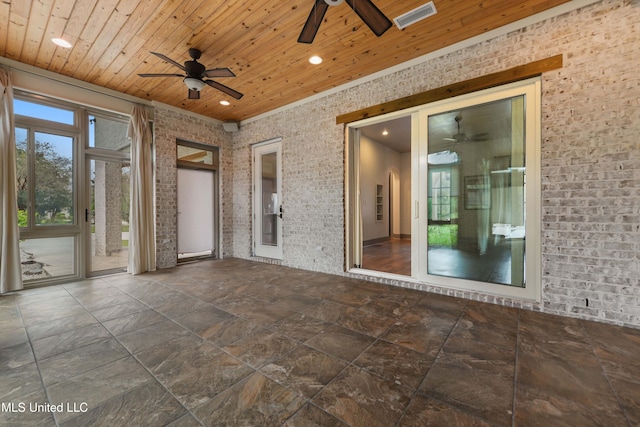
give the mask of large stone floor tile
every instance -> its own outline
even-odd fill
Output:
[[[162,426],[167,425],[179,419],[187,413],[186,409],[156,381],[151,381],[111,399],[104,403],[61,424],[61,427],[84,427],[88,426],[97,427]]]
[[[276,426],[280,425],[304,405],[305,401],[297,394],[259,373],[255,373],[231,387],[197,408],[193,412],[205,425],[212,426],[220,425],[237,426]]]
[[[70,379],[47,387],[48,394],[51,404],[56,405],[62,404],[80,408],[86,405],[86,409],[91,410],[101,405],[112,398],[127,392],[143,384],[154,381],[153,377],[132,357],[128,356],[86,372]],[[72,418],[78,414],[71,412],[55,413],[56,422],[62,423]]]
[[[314,397],[312,402],[324,410],[351,426],[366,426],[371,427],[396,425],[409,403],[412,393],[409,389],[381,378],[362,369],[354,367],[349,367]]]

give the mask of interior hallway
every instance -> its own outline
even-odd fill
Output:
[[[0,425],[25,424],[43,426],[133,425],[368,426],[419,426],[429,425],[490,426],[590,425],[619,426],[640,424],[640,330],[553,316],[340,277],[236,259],[197,262],[134,277],[124,274],[31,290],[0,298],[0,401],[27,404],[26,412],[0,411]],[[88,412],[29,412],[29,403],[68,403]]]

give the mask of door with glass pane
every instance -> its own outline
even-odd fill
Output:
[[[128,263],[130,196],[130,141],[127,135],[128,122],[126,117],[98,112],[90,112],[85,118],[88,123],[88,137],[84,151],[86,160],[85,175],[85,205],[83,211],[84,217],[86,274],[90,276],[126,271]]]
[[[89,159],[89,172],[90,176],[89,185],[89,208],[85,213],[88,224],[90,240],[89,244],[88,269],[89,275],[93,275],[99,272],[107,272],[126,271],[128,260],[129,237],[130,165],[128,160],[111,160]]]
[[[254,174],[254,207],[253,228],[254,252],[256,256],[278,259],[282,259],[283,250],[282,243],[282,222],[283,214],[282,199],[281,146],[280,140],[253,146]]]
[[[436,104],[423,110],[420,119],[423,125],[420,136],[420,154],[426,161],[426,167],[420,168],[416,182],[419,189],[413,196],[420,206],[419,215],[414,219],[413,228],[421,243],[418,255],[418,279],[443,286],[534,300],[539,298],[540,256],[539,241],[540,207],[539,138],[539,81],[531,80]]]
[[[21,237],[20,248],[23,281],[27,284],[31,282],[41,282],[77,275],[77,262],[76,251],[80,229],[76,213],[77,198],[76,191],[76,167],[75,156],[77,135],[67,134],[25,127],[16,127],[16,157],[18,196],[18,214]]]
[[[428,116],[428,159],[427,188],[428,192],[427,259],[427,273],[431,275],[520,287],[524,287],[525,205],[525,166],[524,95],[435,113]]]

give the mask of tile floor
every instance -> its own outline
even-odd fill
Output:
[[[61,426],[200,426],[457,426],[617,426],[640,425],[640,330],[564,318],[238,259],[194,263],[139,276],[119,275],[21,292],[0,298],[0,425]]]

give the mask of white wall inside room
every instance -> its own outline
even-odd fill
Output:
[[[345,219],[344,215],[345,149],[343,125],[336,125],[336,116],[395,99],[510,68],[559,54],[563,55],[563,68],[542,74],[542,236],[542,304],[528,303],[479,294],[470,294],[428,285],[390,281],[386,282],[496,303],[541,310],[553,313],[640,327],[640,217],[638,195],[640,188],[640,148],[637,135],[640,128],[640,75],[636,69],[640,59],[640,8],[637,3],[620,0],[603,1],[444,55],[362,84],[245,122],[234,136],[233,253],[237,257],[250,258],[250,144],[279,136],[283,137],[283,176],[285,216],[283,265],[344,275]]]
[[[389,175],[393,172],[399,175],[400,171],[399,153],[366,137],[361,137],[360,142],[360,184],[362,211],[363,240],[366,241],[390,237],[389,208]],[[376,185],[382,185],[383,205],[383,214],[382,221],[378,221],[376,217]]]
[[[411,183],[411,152],[400,154],[400,233],[401,237],[406,238],[411,237],[411,226],[412,222],[411,218],[412,206]]]

